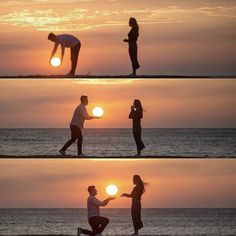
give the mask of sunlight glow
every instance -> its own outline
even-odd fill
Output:
[[[106,193],[111,196],[113,196],[117,194],[118,190],[118,189],[116,185],[108,185],[106,188]]]
[[[51,65],[55,67],[57,67],[61,65],[61,61],[60,58],[56,57],[53,57],[51,60]]]
[[[102,117],[104,113],[104,110],[100,107],[95,107],[92,112],[93,115],[97,117]]]

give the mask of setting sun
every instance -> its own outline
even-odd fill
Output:
[[[51,65],[55,67],[57,67],[61,65],[61,61],[60,58],[56,57],[53,57],[51,60]]]
[[[95,107],[92,112],[94,116],[98,117],[102,117],[104,113],[104,110],[100,107]]]
[[[111,196],[113,196],[117,194],[118,190],[118,189],[116,185],[108,185],[106,188],[106,193]]]

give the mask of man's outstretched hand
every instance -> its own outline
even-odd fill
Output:
[[[112,200],[116,199],[114,198],[116,197],[110,197],[107,199]]]

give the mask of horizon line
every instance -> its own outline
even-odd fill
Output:
[[[133,76],[127,75],[88,75],[90,74],[80,75],[78,74],[73,76],[69,76],[60,74],[53,74],[49,75],[43,74],[27,74],[25,75],[0,75],[0,79],[23,79],[27,78],[36,79],[47,79],[51,78],[68,79],[114,79],[118,78],[125,79],[140,79],[144,78],[157,79],[177,79],[175,78],[182,79],[195,79],[193,78],[200,79],[236,79],[236,75],[183,75],[176,75],[162,74],[144,75],[146,74]]]

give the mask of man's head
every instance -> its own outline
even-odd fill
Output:
[[[48,37],[48,41],[49,40],[53,42],[55,42],[56,38],[56,35],[53,33],[49,33]]]
[[[93,196],[97,195],[97,191],[95,186],[91,185],[93,186],[89,186],[88,189],[89,194]]]
[[[88,97],[86,95],[82,95],[80,98],[81,103],[85,106],[88,105]]]

